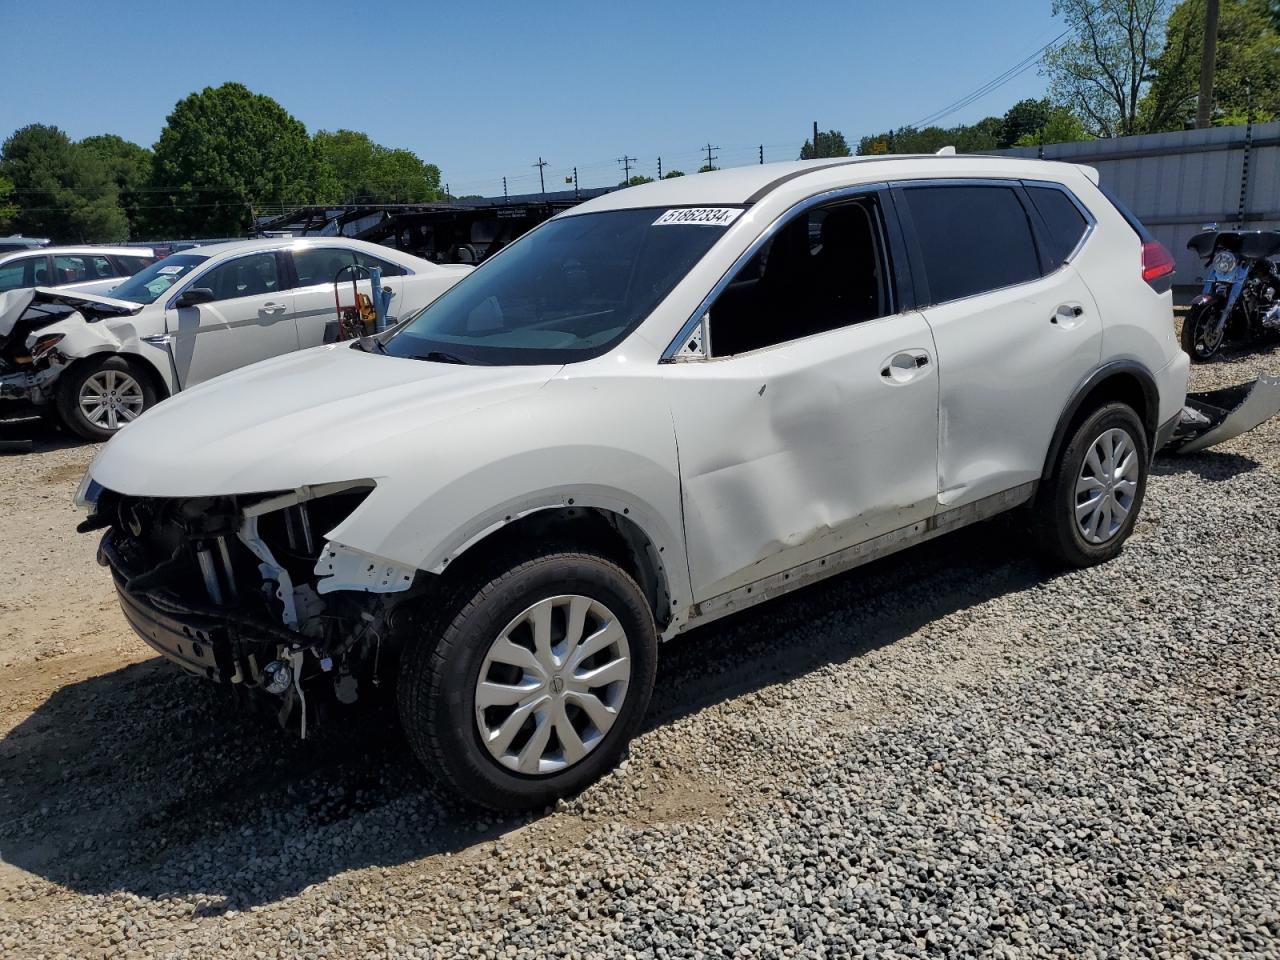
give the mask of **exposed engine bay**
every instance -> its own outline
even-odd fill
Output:
[[[278,697],[280,722],[297,728],[302,735],[334,704],[351,704],[373,692],[395,652],[391,639],[405,624],[411,599],[421,594],[430,575],[323,540],[321,536],[352,512],[373,489],[372,481],[327,484],[278,494],[181,499],[125,497],[91,483],[84,496],[93,511],[80,530],[105,529],[97,560],[111,569],[124,612],[139,635],[161,654],[199,676]]]

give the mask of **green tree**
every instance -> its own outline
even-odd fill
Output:
[[[33,124],[16,131],[6,140],[0,153],[0,174],[12,183],[18,210],[13,219],[12,227],[27,234],[48,236],[59,242],[110,242],[124,240],[128,235],[128,223],[119,203],[119,191],[108,167],[97,154],[76,145],[57,127]]]
[[[626,180],[618,184],[622,187],[636,186],[642,184],[654,182],[654,178],[649,177],[642,175],[635,175]]]
[[[1028,98],[1015,103],[1002,117],[999,138],[999,146],[1003,148],[1012,146],[1025,136],[1030,135],[1038,139],[1040,130],[1046,125],[1050,110],[1050,101],[1046,98],[1038,99]]]
[[[1060,106],[1051,106],[1044,120],[1042,140],[1041,129],[1030,130],[1024,133],[1011,145],[1021,147],[1036,146],[1042,143],[1062,143],[1093,139],[1079,118],[1068,108]]]
[[[684,176],[684,172],[677,169],[669,171],[664,175],[662,179],[670,179]]]
[[[146,218],[150,212],[145,188],[151,179],[152,151],[113,134],[104,134],[85,138],[79,142],[80,148],[96,154],[107,168],[119,191],[119,201],[128,221],[130,237],[137,238],[146,232]]]
[[[1213,97],[1215,123],[1244,123],[1251,105],[1255,120],[1271,120],[1280,115],[1280,31],[1265,0],[1221,0],[1216,45]],[[1182,0],[1168,18],[1166,45],[1155,65],[1155,76],[1138,109],[1143,125],[1147,130],[1175,130],[1184,128],[1194,117],[1199,88],[1200,55],[1204,38],[1205,0]]]
[[[837,130],[817,131],[817,150],[811,139],[806,139],[801,149],[799,159],[804,160],[819,158],[838,157],[846,157],[852,155],[843,133]]]
[[[373,142],[366,134],[348,130],[318,131],[312,141],[317,165],[316,197],[323,202],[426,202],[442,197],[439,167],[423,162],[416,154],[404,149],[391,149]]]
[[[4,229],[19,209],[13,201],[14,184],[7,178],[0,174],[0,229]]]
[[[1171,5],[1169,0],[1054,0],[1052,14],[1065,20],[1071,36],[1045,54],[1045,67],[1054,99],[1072,108],[1082,119],[1089,133],[1109,138],[1147,132],[1151,123],[1150,116],[1164,116],[1176,106],[1166,101],[1167,91],[1155,90],[1158,102],[1151,102],[1141,115],[1139,108],[1150,87],[1155,65],[1165,50],[1164,29]],[[1170,44],[1169,57],[1183,60],[1194,53],[1188,48]]]
[[[155,147],[153,174],[156,203],[168,204],[160,219],[174,236],[206,237],[235,235],[249,230],[255,211],[311,201],[315,185],[315,159],[305,127],[268,96],[255,94],[239,83],[226,83],[218,87],[208,87],[177,102]]]
[[[712,164],[704,164],[696,171],[699,173],[711,172],[719,169],[721,169]]]

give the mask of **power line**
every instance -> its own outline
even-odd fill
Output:
[[[1038,63],[1046,52],[1071,31],[1065,30],[1016,64],[962,98],[909,125],[916,128],[932,125],[994,91]]]

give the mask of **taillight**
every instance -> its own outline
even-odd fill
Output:
[[[1164,292],[1171,287],[1175,264],[1173,256],[1162,244],[1155,240],[1150,240],[1143,243],[1142,250],[1142,279],[1159,292]]]

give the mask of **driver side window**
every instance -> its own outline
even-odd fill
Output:
[[[784,224],[736,274],[709,310],[712,356],[727,356],[748,352],[892,314],[893,310],[887,282],[889,274],[880,213],[875,197],[867,196],[816,207],[800,213]]]

